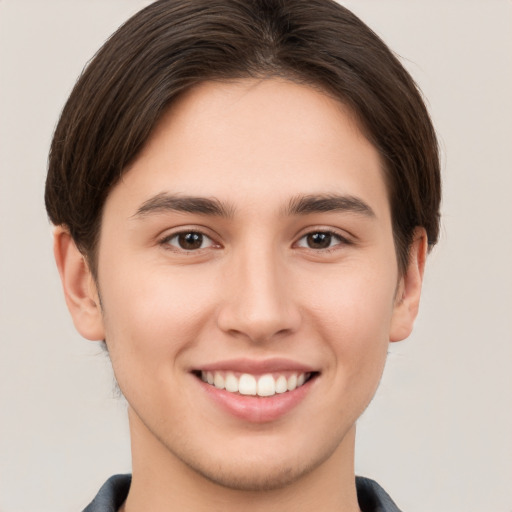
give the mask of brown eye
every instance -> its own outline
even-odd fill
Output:
[[[213,246],[212,240],[207,236],[199,232],[190,231],[188,232],[182,232],[171,236],[164,240],[163,243],[184,251],[193,251]]]
[[[182,233],[178,235],[178,243],[181,248],[187,250],[192,250],[201,248],[203,241],[203,235],[199,233],[192,232],[190,233]]]
[[[335,246],[349,243],[348,241],[339,235],[328,231],[318,231],[309,233],[300,238],[297,245],[299,247],[317,250],[323,250],[331,248]]]
[[[331,246],[332,238],[332,234],[325,232],[319,232],[315,233],[312,233],[306,236],[306,239],[308,247],[314,249],[323,249],[327,248]]]

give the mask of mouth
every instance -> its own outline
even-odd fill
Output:
[[[272,422],[286,417],[310,396],[315,396],[313,390],[322,373],[307,365],[289,359],[275,358],[263,360],[253,360],[241,358],[222,361],[197,367],[191,370],[191,374],[196,380],[203,392],[203,396],[218,410],[247,423],[260,424]]]
[[[285,371],[260,374],[245,373],[230,371],[221,371],[217,370],[213,371],[198,370],[193,373],[205,383],[219,390],[223,390],[236,395],[259,397],[271,397],[277,395],[282,395],[294,391],[303,386],[318,375],[318,372]]]

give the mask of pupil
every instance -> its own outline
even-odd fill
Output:
[[[191,232],[193,233],[188,233],[180,234],[178,238],[179,244],[181,248],[189,250],[194,249],[198,249],[201,247],[203,240],[203,236],[199,233],[195,233]]]
[[[315,233],[308,235],[307,239],[308,245],[311,248],[319,249],[328,248],[331,243],[331,234],[327,233]]]

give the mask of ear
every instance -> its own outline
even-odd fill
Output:
[[[54,254],[61,279],[67,306],[70,312],[76,329],[85,338],[91,340],[104,340],[105,336],[99,296],[95,282],[85,258],[78,249],[68,230],[61,226],[57,226],[54,232]]]
[[[425,229],[421,227],[417,227],[414,232],[413,242],[410,248],[408,266],[400,280],[397,290],[390,331],[390,342],[400,341],[408,337],[412,331],[413,325],[418,313],[425,264],[428,247],[427,235]]]

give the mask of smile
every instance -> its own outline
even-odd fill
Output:
[[[321,372],[312,367],[289,359],[274,358],[261,361],[242,359],[234,359],[207,364],[192,371],[204,394],[202,396],[228,414],[246,422],[262,424],[275,421],[293,412],[312,392],[317,386]]]
[[[219,371],[202,371],[200,375],[202,381],[211,385],[218,389],[225,390],[229,392],[247,396],[253,396],[268,397],[292,391],[304,385],[313,375],[309,372],[287,372],[287,374],[281,373],[267,373],[259,376],[247,373],[237,374],[229,371],[225,372]]]

